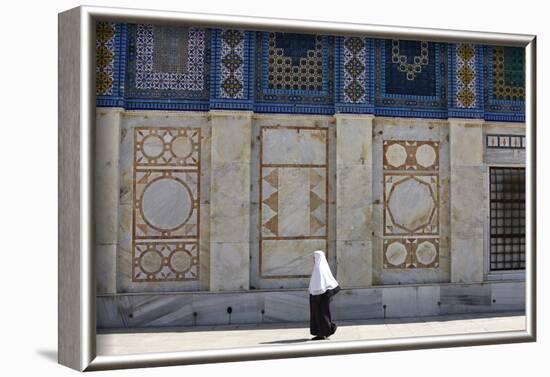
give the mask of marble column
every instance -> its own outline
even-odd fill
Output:
[[[96,114],[95,151],[95,198],[96,256],[96,292],[99,294],[116,293],[116,254],[118,234],[119,164],[119,144],[121,109],[115,108],[98,108]]]
[[[252,112],[226,111],[210,111],[212,128],[211,145],[210,245],[210,291],[232,291],[249,289],[250,261],[250,169]]]
[[[337,114],[336,119],[336,159],[337,163],[336,178],[336,231],[337,263],[337,279],[342,287],[348,288],[355,287],[369,287],[372,283],[372,135],[373,115],[353,115]]]
[[[484,219],[483,180],[484,171],[483,160],[483,120],[449,119],[450,157],[450,228],[451,283],[470,283],[483,281],[484,261],[484,236],[483,223]]]

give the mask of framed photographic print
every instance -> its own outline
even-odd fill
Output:
[[[80,371],[472,345],[535,341],[536,337],[535,254],[536,38],[532,35],[492,33],[96,7],[85,6],[59,14],[59,363]]]

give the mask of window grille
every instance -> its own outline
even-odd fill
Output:
[[[490,167],[490,271],[515,270],[525,270],[525,168],[507,167]]]

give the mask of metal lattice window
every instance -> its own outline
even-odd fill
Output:
[[[490,167],[490,271],[515,270],[521,270],[525,269],[525,168],[497,167]]]

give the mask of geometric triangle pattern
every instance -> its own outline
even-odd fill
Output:
[[[279,179],[278,175],[279,171],[277,167],[273,169],[263,169],[267,170],[267,174],[263,175],[261,187],[262,187],[262,208],[261,212],[262,216],[261,223],[262,221],[262,235],[267,236],[279,236],[278,229],[278,183]],[[266,198],[264,199],[264,194]]]
[[[310,209],[310,236],[322,236],[326,235],[326,189],[325,168],[320,169],[312,168],[311,167],[309,176],[310,180],[309,211]]]

